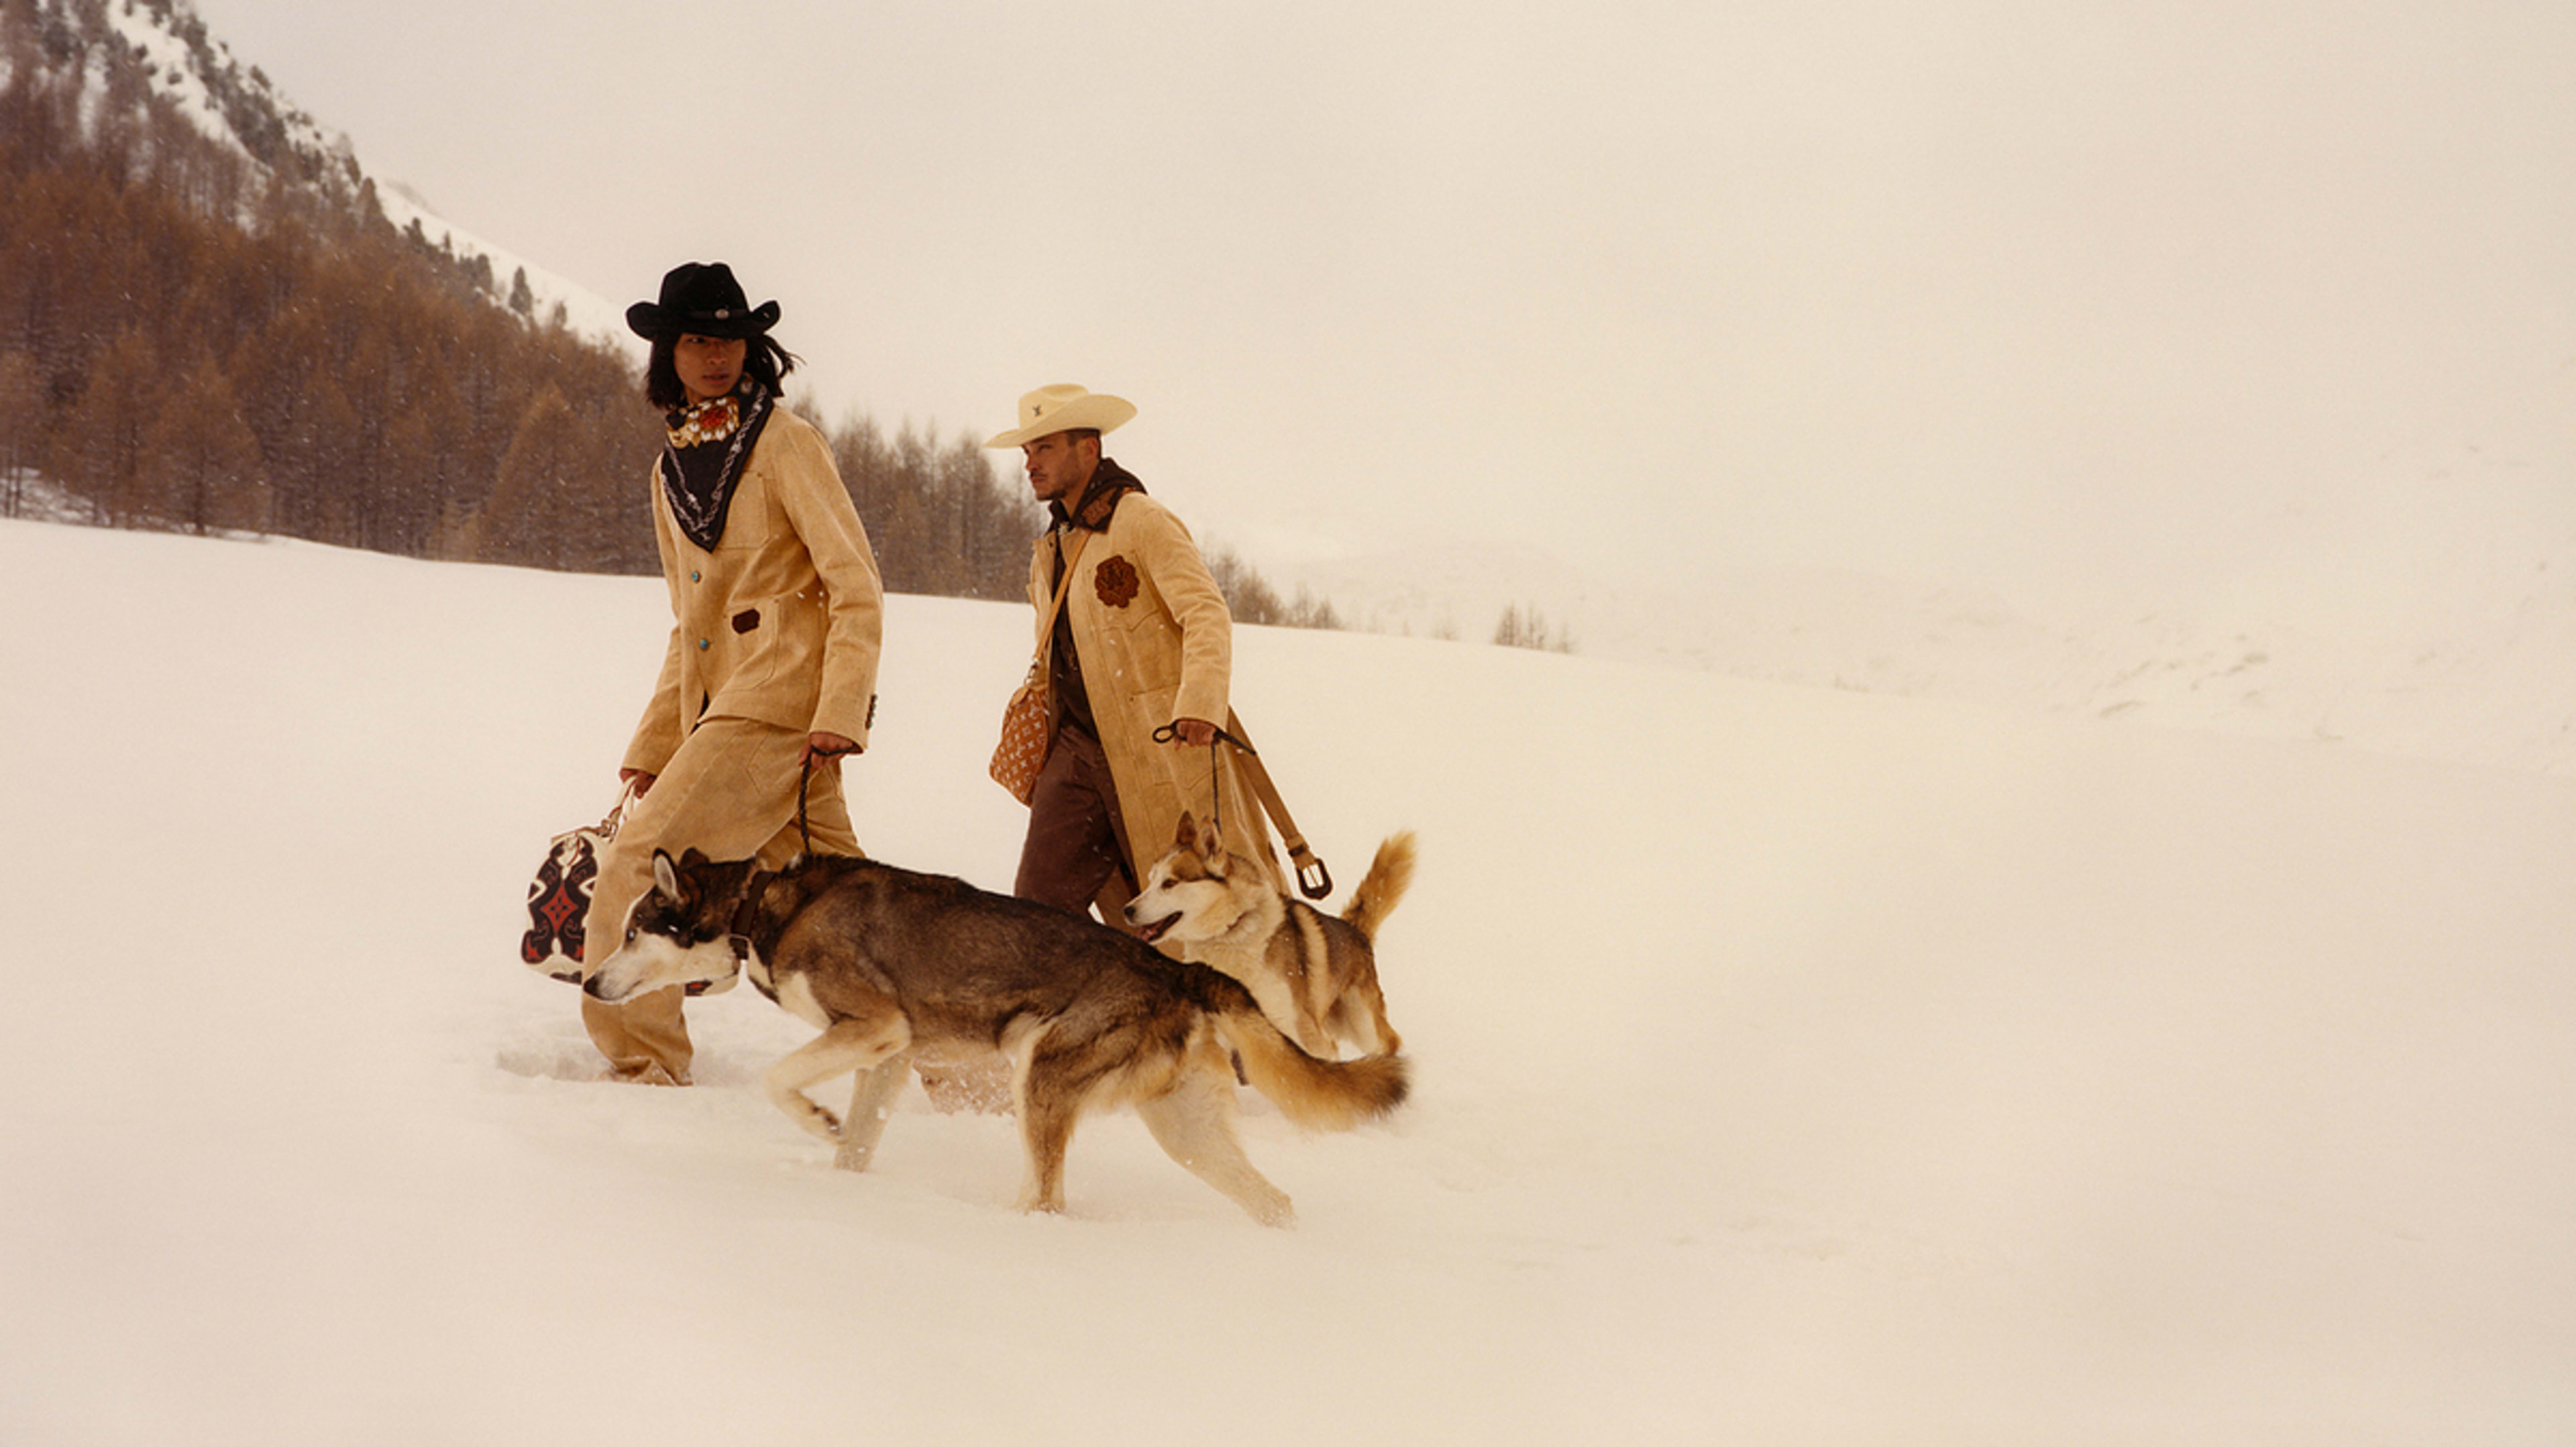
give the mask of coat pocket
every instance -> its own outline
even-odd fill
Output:
[[[755,465],[740,479],[726,515],[724,530],[717,540],[715,551],[724,552],[762,548],[783,532],[784,523],[774,499],[774,491]]]
[[[773,703],[784,702],[790,692],[818,693],[827,614],[818,600],[792,595],[766,599],[755,605],[738,607],[719,625],[732,666],[721,693],[734,696],[739,707],[750,709],[753,695]]]

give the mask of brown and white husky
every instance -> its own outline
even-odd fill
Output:
[[[1140,893],[1125,907],[1125,918],[1149,943],[1169,940],[1180,944],[1185,958],[1210,966],[1248,986],[1274,1023],[1310,1054],[1329,1059],[1338,1054],[1335,1042],[1348,1044],[1363,1056],[1395,1054],[1402,1041],[1389,1023],[1374,957],[1375,933],[1409,888],[1416,860],[1415,835],[1403,830],[1383,840],[1366,874],[1337,918],[1280,891],[1253,861],[1229,851],[1220,832],[1182,815],[1173,848],[1149,868]]]

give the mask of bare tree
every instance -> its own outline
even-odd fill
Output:
[[[1574,650],[1572,639],[1560,628],[1552,627],[1535,607],[1513,604],[1506,607],[1498,622],[1493,641],[1497,645],[1571,654]]]

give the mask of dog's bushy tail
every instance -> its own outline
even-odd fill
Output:
[[[1344,1061],[1325,1061],[1308,1054],[1269,1020],[1248,992],[1237,986],[1211,1018],[1219,1038],[1237,1053],[1251,1085],[1276,1104],[1289,1119],[1305,1129],[1346,1130],[1387,1115],[1403,1103],[1409,1092],[1408,1062],[1391,1054]]]
[[[1373,943],[1377,930],[1400,901],[1411,884],[1416,858],[1415,834],[1408,829],[1388,836],[1380,845],[1367,872],[1342,911],[1342,917]]]

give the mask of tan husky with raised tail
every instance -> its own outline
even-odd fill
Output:
[[[1388,1019],[1375,961],[1374,936],[1410,886],[1416,859],[1415,835],[1404,830],[1387,837],[1338,918],[1279,890],[1253,861],[1229,851],[1220,832],[1182,815],[1173,848],[1149,868],[1142,888],[1124,914],[1146,940],[1176,942],[1185,958],[1205,963],[1247,985],[1272,1019],[1309,1053],[1331,1059],[1339,1042],[1366,1056],[1394,1055],[1402,1043]]]

